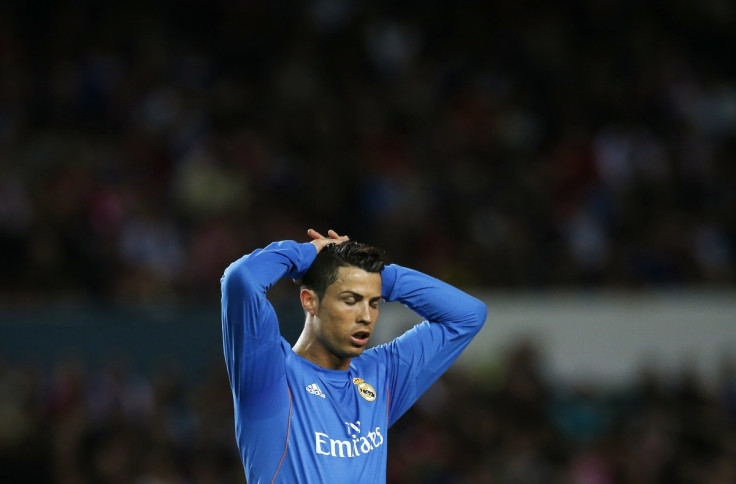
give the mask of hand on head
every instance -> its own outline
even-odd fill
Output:
[[[317,248],[317,252],[319,252],[326,246],[330,244],[340,244],[350,239],[348,236],[341,236],[337,234],[334,230],[329,230],[326,237],[322,235],[314,229],[308,229],[307,233],[313,240],[310,242]]]

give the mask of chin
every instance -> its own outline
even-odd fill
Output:
[[[354,348],[350,351],[347,352],[348,356],[352,358],[360,356],[364,351],[365,347],[360,347],[362,348]]]

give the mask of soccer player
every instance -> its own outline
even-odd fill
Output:
[[[234,400],[236,438],[248,483],[380,483],[386,480],[387,430],[457,358],[485,322],[487,308],[481,301],[444,282],[411,269],[385,264],[382,252],[329,230],[327,238],[310,228],[311,242],[280,241],[248,254],[227,267],[222,280],[222,318],[224,353]],[[301,281],[300,299],[305,315],[304,328],[293,349],[280,334],[277,315],[266,297],[267,290],[283,277]],[[366,349],[377,320],[381,300],[401,302],[426,320],[389,343]]]

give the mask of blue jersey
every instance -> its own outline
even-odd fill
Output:
[[[367,350],[352,360],[347,370],[325,369],[297,355],[280,333],[276,313],[266,297],[266,291],[282,277],[300,279],[318,254],[313,244],[284,241],[271,244],[239,259],[227,268],[222,279],[222,318],[224,351],[234,402],[236,438],[248,483],[380,483],[386,480],[387,430],[453,362],[483,325],[487,310],[483,303],[450,285],[419,272],[396,265],[387,265],[382,272],[382,297],[387,301],[399,301],[426,319],[391,342]]]

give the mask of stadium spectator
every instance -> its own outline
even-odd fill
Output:
[[[0,281],[2,299],[217,300],[218,292],[210,288],[215,267],[235,256],[234,246],[260,245],[292,230],[296,239],[305,213],[320,215],[314,226],[332,226],[335,219],[362,221],[338,229],[386,248],[400,262],[454,282],[499,287],[626,287],[734,283],[734,156],[736,152],[736,73],[728,55],[735,42],[725,2],[596,2],[577,0],[553,7],[538,1],[521,7],[494,4],[354,3],[315,1],[289,7],[261,3],[205,2],[153,6],[148,3],[7,3],[0,7],[0,245],[4,255]],[[449,243],[434,226],[464,242],[457,258],[442,257]]]

